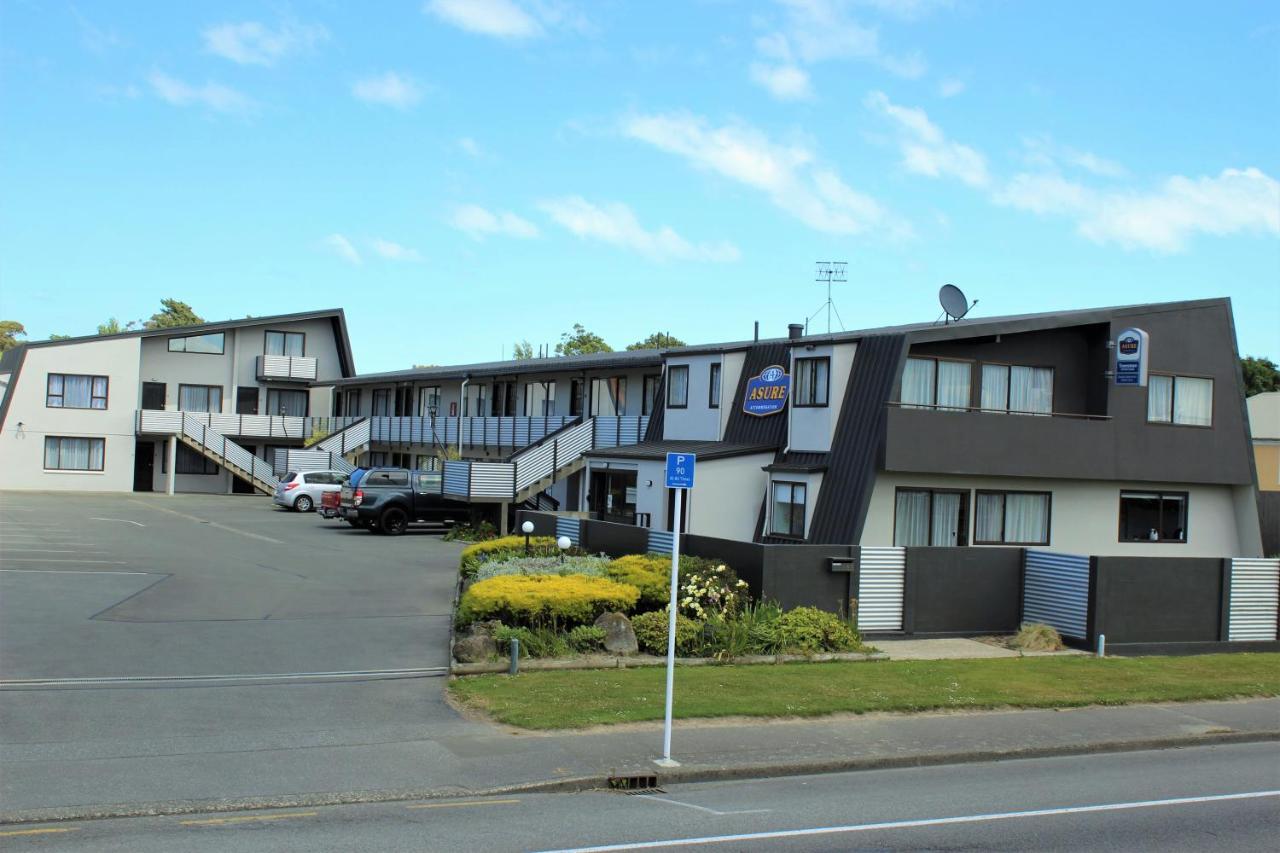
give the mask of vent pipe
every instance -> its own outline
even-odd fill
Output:
[[[754,326],[753,341],[758,343],[759,339],[759,321],[755,321]]]
[[[803,336],[804,328],[804,324],[796,323],[788,324],[788,338],[794,340]]]

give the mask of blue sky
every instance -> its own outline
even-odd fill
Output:
[[[659,329],[693,342],[748,338],[754,320],[771,336],[814,313],[826,298],[812,271],[814,260],[847,260],[849,280],[834,295],[847,328],[934,319],[938,286],[952,281],[980,300],[980,316],[1223,295],[1233,297],[1242,351],[1280,359],[1280,7],[1269,3],[1113,2],[1052,3],[920,0],[632,2],[616,0],[432,0],[403,3],[59,3],[0,0],[0,316],[25,322],[32,338],[92,332],[106,317],[144,318],[168,295],[188,301],[208,320],[336,306],[346,308],[360,371],[498,358],[518,339],[547,344],[578,322],[620,347]]]

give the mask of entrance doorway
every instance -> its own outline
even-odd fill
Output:
[[[145,441],[137,441],[135,447],[135,454],[134,491],[139,492],[153,492],[154,486],[155,442]]]
[[[636,496],[637,474],[636,470],[605,470],[591,470],[589,486],[589,507],[595,517],[601,520],[630,524],[634,524],[636,519],[635,494]]]
[[[256,490],[252,485],[241,478],[232,474],[231,477],[232,494],[255,494]],[[252,455],[257,455],[256,450],[256,446],[246,446],[245,449]]]
[[[142,389],[142,408],[146,410],[164,410],[166,401],[166,383],[144,382]]]

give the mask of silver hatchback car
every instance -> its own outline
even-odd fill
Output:
[[[301,512],[310,512],[321,503],[321,495],[325,492],[338,492],[347,475],[342,472],[331,470],[321,471],[289,472],[280,480],[273,496],[273,502],[278,505]]]

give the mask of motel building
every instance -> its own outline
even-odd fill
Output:
[[[750,543],[879,547],[1030,548],[1103,556],[1255,557],[1262,555],[1256,477],[1229,299],[1209,299],[806,335],[795,325],[785,337],[686,347],[355,374],[343,314],[336,310],[21,345],[0,359],[0,488],[14,490],[268,492],[286,470],[395,466],[443,470],[443,491],[506,524],[518,508],[643,528]],[[697,477],[678,520],[662,473],[667,452],[696,454]]]

